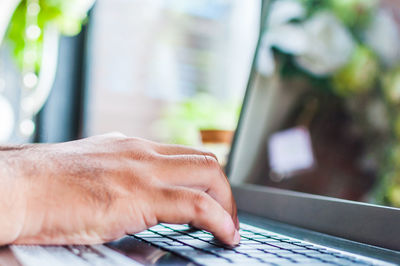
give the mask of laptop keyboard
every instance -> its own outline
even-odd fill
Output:
[[[160,224],[143,232],[133,235],[134,237],[185,258],[199,265],[228,265],[233,263],[247,265],[255,265],[259,264],[268,265],[297,265],[301,264],[308,265],[376,265],[369,259],[335,250],[323,247],[281,235],[265,230],[242,224],[240,230],[241,240],[239,245],[235,247],[226,246],[217,240],[208,232],[201,230],[195,230],[186,225]]]

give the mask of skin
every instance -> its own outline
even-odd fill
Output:
[[[120,134],[108,134],[70,142],[55,144],[33,144],[0,148],[0,234],[0,244],[91,244],[102,243],[117,239],[127,234],[137,233],[161,222],[172,223],[188,223],[195,227],[209,231],[227,245],[236,245],[239,241],[237,211],[229,184],[214,155],[210,153],[182,146],[160,144],[137,138],[128,138]]]

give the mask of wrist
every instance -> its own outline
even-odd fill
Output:
[[[26,211],[26,201],[27,183],[27,178],[22,175],[21,163],[19,160],[18,148],[13,149],[12,147],[1,147],[0,150],[0,231],[0,245],[10,244],[18,238],[22,230],[24,223]]]

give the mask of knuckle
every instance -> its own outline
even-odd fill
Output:
[[[193,199],[193,204],[194,212],[196,216],[203,216],[207,215],[207,214],[210,209],[210,203],[209,199],[205,193],[203,192],[198,192],[200,193],[195,193]]]
[[[118,150],[122,154],[126,157],[133,160],[142,161],[157,161],[161,159],[159,154],[156,153],[152,146],[145,141],[139,138],[131,137],[124,137],[113,140],[114,148]]]
[[[218,160],[217,161],[216,157],[208,155],[205,154],[204,157],[204,161],[205,165],[209,167],[210,168],[215,169],[219,169],[220,167]]]
[[[206,152],[203,152],[205,156],[208,156],[213,158],[217,161],[218,161],[217,156],[213,153],[208,151],[204,151]]]

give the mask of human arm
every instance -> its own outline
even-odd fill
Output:
[[[127,138],[121,135],[103,135],[72,142],[53,144],[36,144],[5,148],[0,151],[0,177],[1,183],[0,206],[0,244],[91,244],[107,242],[118,238],[128,233],[135,233],[146,229],[160,222],[175,223],[188,223],[196,227],[210,231],[222,241],[228,244],[235,244],[240,240],[237,231],[238,222],[235,203],[227,180],[213,155],[186,147],[160,144],[136,138]],[[2,228],[8,228],[6,233]]]

